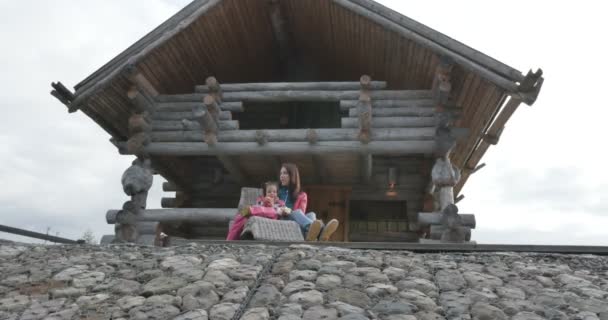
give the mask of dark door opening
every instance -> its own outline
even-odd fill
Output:
[[[341,118],[339,102],[286,102],[274,103],[244,102],[244,112],[238,113],[233,113],[233,119],[238,120],[240,129],[295,129],[318,128],[341,128]]]

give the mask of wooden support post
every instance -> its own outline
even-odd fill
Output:
[[[204,97],[203,102],[203,103],[207,110],[211,115],[216,124],[218,123],[220,116],[220,109],[216,101],[216,99],[214,95],[208,95]]]
[[[372,116],[371,90],[371,78],[367,75],[362,75],[360,78],[360,83],[361,87],[360,89],[359,104],[357,108],[358,112],[359,124],[359,140],[363,143],[369,143],[371,138]]]
[[[205,106],[201,108],[194,108],[192,112],[194,116],[197,120],[200,125],[203,129],[204,133],[204,142],[210,145],[215,145],[217,142],[217,138],[218,124],[213,117],[213,116]]]
[[[223,96],[221,88],[219,83],[216,78],[211,76],[207,78],[205,82],[210,94],[214,97],[214,101],[220,105],[223,101]]]

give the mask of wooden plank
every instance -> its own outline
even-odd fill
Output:
[[[331,91],[356,90],[360,88],[359,82],[271,82],[269,83],[223,83],[221,86],[223,92],[257,91],[265,91],[288,90],[300,91],[315,90]],[[370,83],[371,89],[376,90],[385,89],[388,84],[384,81],[373,81]],[[199,85],[195,87],[195,93],[206,93],[210,91],[206,85]]]
[[[181,121],[171,120],[153,120],[152,123],[152,131],[182,131],[200,131],[204,129],[199,123],[192,121],[185,122]],[[228,130],[238,130],[239,126],[239,122],[236,120],[229,120],[227,121],[219,121],[218,125],[219,131]]]
[[[305,101],[309,102],[316,101],[329,101],[352,100],[359,99],[359,91],[349,90],[340,91],[318,90],[293,90],[289,91],[273,90],[268,90],[264,91],[251,91],[225,92],[222,96],[223,102],[245,101],[254,102],[275,102],[298,101]],[[410,99],[413,97],[426,97],[427,90],[378,90],[370,92],[372,100],[391,100]],[[206,94],[200,93],[193,94],[158,95],[155,100],[160,103],[169,102],[194,102],[201,101]]]
[[[418,140],[435,140],[435,127],[418,127],[416,128],[375,128],[371,135],[371,139],[377,141],[395,141]],[[202,131],[192,131],[179,130],[175,131],[154,131],[149,134],[153,142],[189,142],[202,141],[203,137]],[[276,129],[272,130],[262,130],[265,136],[266,142],[290,142],[288,141],[301,142],[308,141],[307,133],[309,129]],[[331,141],[354,141],[358,140],[357,135],[359,129],[349,128],[338,128],[334,129],[315,129],[316,137],[316,142]],[[222,131],[218,132],[218,142],[257,142],[258,134],[259,130],[234,130],[230,131]]]
[[[436,103],[431,99],[426,98],[411,98],[413,99],[389,100],[378,100],[372,101],[372,105],[373,109],[390,108],[434,108]],[[359,100],[340,100],[340,110],[344,111],[348,111],[349,109],[356,108]]]
[[[433,117],[376,117],[371,120],[371,124],[372,128],[392,128],[415,127],[426,127],[435,126],[437,120]],[[341,118],[341,124],[342,128],[355,128],[359,127],[359,119],[353,118]]]
[[[165,112],[156,112],[151,118],[154,120],[180,120],[185,119],[194,121],[195,117],[193,113],[188,111],[182,112],[176,112],[170,111],[172,112],[163,111]],[[229,111],[221,111],[219,114],[219,120],[232,120],[232,113]]]
[[[328,153],[349,154],[376,154],[395,155],[418,154],[432,154],[434,149],[434,141],[373,141],[367,144],[362,144],[356,141],[326,141],[312,145],[307,142],[275,142],[266,144],[261,146],[254,142],[240,142],[222,143],[212,146],[203,143],[191,142],[168,142],[164,143],[156,142],[151,143],[144,147],[144,151],[151,155],[195,156],[196,155],[227,155],[260,154],[288,155],[289,154],[324,154]],[[119,145],[125,144],[120,141]]]
[[[176,102],[172,101],[157,103],[156,110],[160,112],[189,112],[195,107],[199,106],[203,104],[202,100],[200,101],[196,101]],[[224,102],[220,105],[220,109],[224,111],[235,112],[244,112],[243,103],[240,101],[236,101],[234,102]]]
[[[409,107],[387,108],[375,108],[374,103],[372,103],[373,108],[372,109],[372,115],[376,117],[391,117],[414,116],[423,117],[434,116],[436,112],[433,108],[417,107]],[[359,117],[360,112],[358,108],[350,108],[349,111],[349,117]]]
[[[164,209],[145,209],[135,216],[136,221],[163,222],[196,222],[219,223],[228,223],[235,215],[238,209],[234,208],[166,208]],[[120,210],[109,210],[106,216],[108,218],[113,217],[117,220],[106,219],[109,224],[119,223],[123,222],[127,218],[124,214],[116,213]]]
[[[418,224],[422,226],[429,225],[441,225],[441,219],[443,214],[440,212],[418,212]],[[471,228],[475,228],[476,224],[475,215],[473,214],[459,214],[462,220],[462,225]]]

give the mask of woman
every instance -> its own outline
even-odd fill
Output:
[[[318,239],[322,241],[328,241],[331,236],[338,228],[339,222],[334,218],[324,226],[322,220],[317,220],[314,212],[305,214],[307,205],[307,194],[301,190],[300,177],[296,164],[286,163],[281,166],[279,177],[280,186],[278,193],[279,199],[282,200],[287,208],[291,209],[291,213],[287,214],[283,212],[284,219],[289,219],[298,223],[307,241],[315,241]]]

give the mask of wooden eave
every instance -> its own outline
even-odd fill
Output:
[[[361,74],[369,74],[374,79],[387,81],[390,89],[431,89],[435,70],[441,58],[447,57],[455,63],[452,73],[452,99],[462,110],[462,117],[456,125],[470,129],[470,137],[458,143],[452,155],[453,164],[465,169],[463,182],[457,187],[458,191],[487,148],[483,140],[509,97],[530,104],[534,102],[542,84],[541,73],[528,73],[527,75],[442,34],[370,0],[279,0],[292,52],[310,60],[320,68],[317,76],[307,81],[356,81]],[[83,111],[116,139],[123,140],[127,137],[127,122],[133,108],[125,94],[130,86],[129,75],[134,69],[144,74],[161,94],[191,93],[196,85],[204,83],[206,77],[214,75],[223,83],[240,82],[283,81],[277,42],[272,26],[268,1],[250,0],[196,0],[78,84],[70,109]]]

